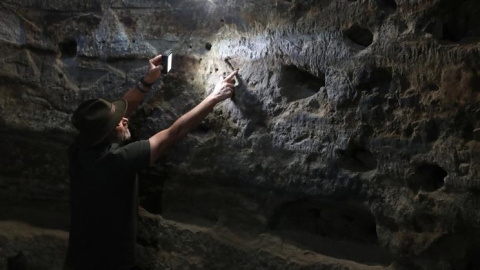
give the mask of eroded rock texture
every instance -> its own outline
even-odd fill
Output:
[[[147,58],[171,48],[175,52],[174,71],[157,84],[132,119],[134,137],[147,138],[167,126],[205,97],[219,77],[239,68],[241,81],[234,98],[218,106],[197,130],[173,148],[153,168],[141,173],[142,212],[139,240],[140,269],[452,269],[466,270],[479,269],[480,236],[480,145],[479,72],[480,2],[473,0],[267,0],[263,1],[191,0],[166,1],[138,0],[97,0],[89,1],[5,0],[0,3],[0,121],[1,125],[0,188],[1,204],[0,269],[61,269],[66,238],[60,231],[68,230],[68,185],[65,150],[76,133],[68,120],[80,101],[94,97],[117,98],[145,72]],[[7,220],[27,222],[23,228]]]

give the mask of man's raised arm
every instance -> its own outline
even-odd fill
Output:
[[[233,80],[238,71],[235,71],[226,78],[221,80],[215,87],[214,91],[195,107],[175,121],[168,129],[161,131],[154,135],[149,139],[150,143],[151,157],[150,162],[151,164],[170,146],[182,138],[189,132],[200,124],[203,120],[213,109],[216,104],[232,96],[234,89]]]
[[[125,117],[128,118],[141,102],[145,94],[149,91],[151,86],[161,75],[161,70],[164,68],[160,65],[161,63],[162,55],[157,55],[157,56],[149,60],[149,67],[145,77],[144,77],[127,91],[122,98],[126,100],[128,104],[127,113],[126,111]]]

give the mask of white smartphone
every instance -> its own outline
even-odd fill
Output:
[[[162,54],[162,59],[161,64],[163,67],[162,72],[163,74],[167,74],[171,70],[172,66],[172,61],[173,55],[172,51],[169,50]]]

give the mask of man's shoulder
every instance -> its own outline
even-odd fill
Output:
[[[134,141],[123,144],[113,143],[103,147],[89,148],[86,149],[73,146],[69,149],[69,153],[71,165],[78,166],[82,168],[91,170],[95,168],[104,167],[108,168],[112,166],[118,168],[118,166],[126,166],[130,168],[144,167],[149,165],[150,157],[150,145],[148,140],[140,140],[138,141]]]
[[[113,143],[109,145],[108,150],[107,148],[108,153],[115,154],[122,153],[120,152],[127,151],[143,150],[147,147],[149,147],[149,141],[147,140],[137,140],[135,141],[131,141],[123,143]]]
[[[140,141],[135,141],[125,144],[112,144],[108,154],[112,159],[116,165],[120,165],[124,167],[124,169],[131,171],[136,171],[142,168],[149,166],[150,162],[150,144],[148,140],[138,140]]]
[[[124,144],[118,144],[116,143],[112,144],[108,150],[108,155],[115,158],[119,159],[123,159],[127,160],[140,158],[146,156],[150,157],[150,145],[148,140],[140,140],[128,142]]]

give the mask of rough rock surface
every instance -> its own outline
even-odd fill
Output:
[[[69,116],[82,100],[94,97],[117,98],[145,72],[147,58],[171,48],[174,52],[174,70],[155,86],[131,121],[135,138],[147,138],[170,124],[210,92],[217,79],[235,69],[240,69],[241,82],[233,99],[220,104],[196,131],[169,151],[156,166],[140,174],[143,212],[139,238],[140,269],[456,269],[463,270],[480,269],[480,196],[480,60],[480,2],[473,0],[274,0],[257,1],[197,0],[158,1],[144,0],[4,0],[0,2],[0,203],[0,219],[25,221],[39,230],[68,230],[68,179],[66,173],[66,149],[75,135]],[[64,235],[53,241],[46,236],[13,237],[15,232],[0,230],[0,269],[61,269]],[[38,259],[46,254],[30,252],[47,248],[58,255],[51,259]]]

